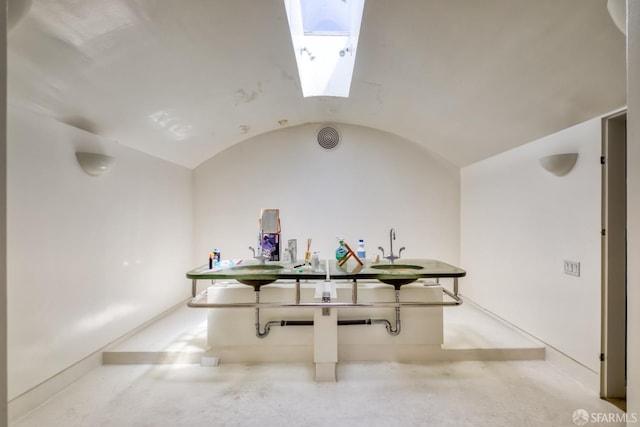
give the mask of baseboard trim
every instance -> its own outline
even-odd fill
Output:
[[[185,305],[190,298],[182,301],[149,320],[77,362],[32,388],[10,400],[8,403],[8,420],[10,423],[19,419],[92,370],[103,365],[103,352],[134,335],[142,329],[153,323],[175,310]]]
[[[566,373],[589,390],[599,395],[600,391],[600,384],[599,373],[595,371],[578,361],[549,344],[489,310],[467,297],[464,297],[465,304],[470,304],[497,320],[515,329],[535,342],[545,346],[545,360],[549,362]]]
[[[578,382],[591,391],[596,395],[600,395],[600,377],[599,373],[592,370],[574,359],[549,345],[547,352],[546,360],[566,373]]]
[[[102,353],[102,363],[105,365],[121,365],[152,364],[158,365],[167,364],[200,364],[202,358],[205,354],[205,351],[197,352],[161,351],[154,352],[142,351],[107,351]]]
[[[170,314],[172,312],[179,309],[184,307],[193,297],[190,297],[184,300],[183,300],[152,318],[114,340],[109,343],[98,351],[103,352],[109,351],[123,342],[134,336],[147,327],[151,325]]]
[[[10,423],[15,421],[22,417],[92,370],[102,365],[102,350],[98,350],[85,358],[18,396],[8,402],[8,419]]]

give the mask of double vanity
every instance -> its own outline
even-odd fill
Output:
[[[196,297],[197,280],[218,280],[223,279],[234,280],[253,287],[255,291],[260,291],[261,287],[275,282],[279,280],[293,280],[297,282],[304,280],[351,280],[355,281],[364,280],[376,280],[394,286],[395,290],[400,290],[402,286],[422,279],[453,278],[455,287],[457,287],[457,278],[465,276],[466,272],[459,268],[440,261],[429,259],[402,259],[400,263],[386,261],[368,265],[340,266],[334,261],[320,263],[318,269],[314,270],[309,265],[295,266],[274,262],[244,261],[237,265],[219,269],[209,269],[206,265],[187,272],[187,278],[192,279],[192,296]]]
[[[278,262],[245,261],[225,268],[213,269],[203,266],[187,272],[187,277],[192,280],[192,299],[188,302],[189,307],[209,309],[207,327],[209,354],[212,359],[228,362],[315,362],[317,381],[335,381],[337,361],[419,361],[436,358],[443,341],[443,307],[460,305],[462,301],[458,295],[458,279],[466,274],[464,270],[440,261],[428,259],[399,259],[374,263],[368,260],[362,265],[350,262],[341,267],[335,260],[321,262],[315,270],[308,265],[296,266]],[[211,285],[196,295],[198,281],[211,281]]]

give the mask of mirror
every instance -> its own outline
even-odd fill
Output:
[[[281,232],[279,214],[279,209],[262,209],[259,222],[261,230],[265,233],[270,234],[274,234]]]

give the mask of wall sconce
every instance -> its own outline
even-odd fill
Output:
[[[627,24],[626,9],[626,0],[608,0],[607,4],[607,8],[610,15],[613,21],[619,30],[626,36],[627,32],[626,26]]]
[[[563,176],[569,173],[575,164],[578,157],[578,153],[566,153],[560,154],[552,155],[540,158],[539,161],[542,167],[549,172],[557,176]]]
[[[85,152],[76,152],[76,157],[79,164],[88,175],[95,176],[101,175],[109,170],[115,162],[115,158],[104,154]]]

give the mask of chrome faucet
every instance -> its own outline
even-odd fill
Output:
[[[391,264],[393,264],[395,260],[400,258],[401,256],[401,252],[406,249],[405,248],[405,247],[400,248],[400,249],[397,256],[396,257],[393,253],[393,240],[396,240],[395,229],[391,227],[389,235],[390,239],[390,254],[387,256],[384,255],[384,250],[381,246],[377,248],[382,251],[383,258],[387,259],[389,260]]]
[[[259,245],[258,248],[258,255],[256,255],[256,251],[253,247],[249,246],[249,250],[251,250],[253,254],[253,258],[258,260],[259,262],[260,260],[260,264],[265,264],[266,260],[270,259],[270,256],[264,254]]]
[[[263,246],[263,241],[264,233],[261,231],[258,235],[257,255],[256,256],[256,251],[253,247],[249,246],[249,250],[251,250],[253,254],[253,258],[258,260],[261,264],[265,264],[265,261],[270,259],[270,253],[265,254],[265,252]]]

